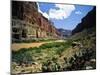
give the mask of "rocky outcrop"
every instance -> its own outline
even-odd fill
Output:
[[[38,7],[36,2],[19,1],[12,1],[12,37],[13,39],[11,40],[19,40],[17,41],[22,40],[31,40],[35,38],[59,38],[60,34],[58,30],[53,26],[53,23],[46,18],[40,13],[38,11]]]
[[[90,27],[95,27],[96,25],[96,7],[94,7],[82,20],[82,22],[78,24],[74,30],[73,29],[72,34],[74,34],[80,32],[85,29],[92,28]]]

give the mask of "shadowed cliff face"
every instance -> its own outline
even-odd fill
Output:
[[[82,20],[82,22],[78,24],[74,30],[73,29],[72,34],[74,34],[80,32],[85,29],[92,28],[90,27],[95,27],[96,25],[96,7],[94,7]]]

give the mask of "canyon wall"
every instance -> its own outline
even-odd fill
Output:
[[[14,41],[19,40],[17,41],[22,40],[31,40],[35,38],[51,38],[49,39],[59,38],[61,34],[60,33],[54,26],[52,22],[45,17],[40,13],[38,11],[38,6],[36,2],[19,1],[18,1],[12,1],[12,40]]]
[[[95,27],[96,29],[96,7],[95,7],[82,19],[81,24],[80,22],[72,32],[72,34],[74,34],[80,32],[85,29],[92,28],[90,27]]]

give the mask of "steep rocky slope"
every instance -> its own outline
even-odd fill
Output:
[[[78,24],[74,30],[73,29],[72,34],[74,34],[78,32],[80,32],[85,29],[92,28],[90,27],[95,27],[96,25],[96,7],[94,7],[82,20],[82,22]]]

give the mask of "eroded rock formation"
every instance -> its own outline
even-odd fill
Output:
[[[59,38],[60,34],[57,29],[53,26],[53,23],[46,18],[40,13],[38,11],[38,7],[36,2],[18,1],[12,1],[12,35],[13,41],[18,40],[18,41],[21,40],[30,40],[36,38]]]

